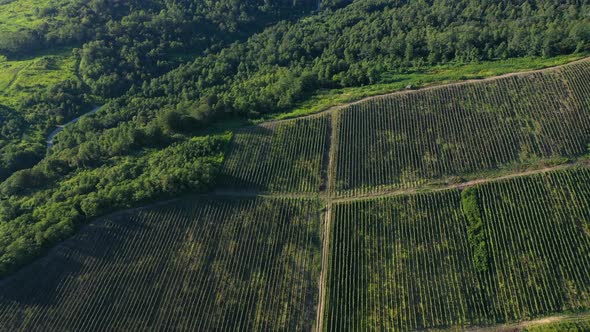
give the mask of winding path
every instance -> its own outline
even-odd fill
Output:
[[[54,141],[55,136],[65,129],[68,126],[79,121],[81,118],[87,115],[93,114],[99,111],[103,106],[96,106],[96,105],[88,112],[83,114],[76,118],[75,118],[68,122],[63,125],[58,125],[56,129],[49,134],[46,141],[47,143],[47,148],[50,149],[52,148],[54,144],[53,139]]]

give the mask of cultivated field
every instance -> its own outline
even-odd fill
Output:
[[[526,319],[545,314],[567,310],[589,309],[590,305],[590,183],[590,170],[567,170],[503,181],[493,182],[463,191],[452,190],[435,193],[336,203],[332,210],[332,239],[324,329],[330,331],[355,330],[412,330],[437,327],[465,326]]]
[[[193,200],[122,215],[88,227],[73,239],[65,242],[47,257],[0,284],[0,331],[119,331],[166,330],[200,331],[223,330],[280,330],[309,331],[316,317],[317,287],[320,265],[319,202],[311,200],[265,199],[259,198],[243,200]]]
[[[334,117],[338,135],[335,139],[334,190],[343,196],[395,188],[410,188],[445,179],[476,174],[482,171],[504,168],[516,168],[546,160],[576,157],[587,152],[590,141],[590,60],[552,70],[509,76],[503,78],[463,84],[458,84],[411,92],[394,94],[355,104],[338,112]]]
[[[224,164],[220,187],[233,190],[253,190],[273,192],[317,192],[325,188],[325,170],[327,166],[328,158],[330,127],[330,115],[281,122],[271,123],[246,129],[235,133],[232,148]]]
[[[572,64],[536,72],[508,75],[498,78],[435,87],[414,91],[404,91],[378,97],[371,97],[343,108],[337,107],[320,114],[293,120],[276,121],[238,131],[225,162],[221,185],[224,190],[241,190],[264,192],[294,192],[299,193],[326,192],[337,197],[350,197],[460,182],[496,173],[509,174],[527,169],[565,163],[587,153],[590,139],[590,60],[586,59]]]
[[[587,149],[590,142],[590,60],[586,59],[566,66],[476,82],[461,83],[376,97],[295,120],[275,121],[237,131],[225,160],[215,193],[116,216],[90,226],[39,261],[0,283],[0,331],[210,330],[309,330],[338,331],[447,329],[485,331],[499,327],[514,330],[587,326],[590,303],[590,172]],[[580,318],[559,319],[566,312],[582,312]]]

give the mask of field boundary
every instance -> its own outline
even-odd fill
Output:
[[[334,177],[337,146],[339,138],[339,130],[338,130],[340,118],[338,113],[331,114],[329,133],[329,142],[327,154],[328,158],[326,173],[326,185],[324,199],[325,203],[324,228],[322,243],[322,255],[321,270],[319,284],[319,293],[318,308],[316,322],[316,331],[318,332],[323,330],[324,311],[325,307],[327,287],[327,280],[330,251],[332,223],[331,213],[333,204],[332,199],[334,184]]]
[[[482,83],[517,76],[524,76],[544,72],[558,70],[561,68],[583,62],[590,61],[590,56],[586,56],[586,57],[562,64],[545,68],[509,73],[483,78],[476,78],[447,83],[434,83],[415,89],[409,89],[399,90],[392,92],[365,97],[358,100],[340,105],[331,106],[324,110],[317,112],[292,118],[264,121],[258,124],[247,127],[254,127],[286,122],[309,118],[320,117],[328,114],[332,114],[348,107],[374,100],[393,96],[420,93],[436,89],[478,83]]]
[[[536,169],[521,171],[498,176],[481,177],[477,179],[456,183],[441,185],[426,185],[422,187],[418,187],[402,189],[392,189],[372,192],[372,193],[357,194],[347,197],[343,197],[335,196],[328,191],[319,193],[305,192],[294,193],[290,192],[274,192],[251,190],[217,190],[212,192],[199,194],[189,194],[176,198],[147,205],[133,209],[116,212],[116,214],[139,210],[167,204],[188,198],[228,199],[251,198],[261,197],[266,198],[289,199],[321,199],[327,202],[335,203],[353,201],[364,200],[382,197],[409,195],[437,192],[456,189],[463,189],[488,183],[547,173],[560,170],[579,168],[590,168],[590,161],[584,161],[570,163]]]
[[[575,320],[590,318],[590,311],[585,313],[577,314],[559,314],[550,316],[542,317],[541,318],[513,323],[504,324],[488,326],[477,326],[469,327],[465,330],[468,332],[508,332],[519,331],[526,328],[530,327],[534,327],[557,323],[572,321],[577,321]]]
[[[350,197],[336,197],[331,200],[336,203],[343,202],[366,200],[382,197],[386,197],[406,195],[413,195],[423,193],[430,193],[456,189],[462,190],[467,188],[494,182],[498,182],[523,177],[548,173],[555,171],[573,168],[583,168],[590,167],[587,163],[567,163],[569,164],[564,164],[519,172],[510,173],[505,175],[478,178],[478,179],[439,186],[433,185],[427,185],[404,189],[394,189],[377,191],[370,193],[357,194]]]

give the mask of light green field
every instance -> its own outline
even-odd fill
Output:
[[[76,61],[70,50],[60,50],[52,54],[42,55],[33,59],[19,60],[8,60],[0,55],[0,104],[13,108],[15,108],[20,100],[36,92],[44,90],[49,86],[70,79],[77,79],[76,70]]]
[[[35,14],[35,9],[43,9],[49,4],[49,0],[0,0],[0,32],[15,31],[23,29],[30,29],[35,28],[44,22],[44,19],[39,17]]]
[[[581,332],[590,330],[590,316],[587,314],[583,314],[579,315],[571,315],[559,317],[552,319],[551,317],[545,320],[541,319],[539,324],[534,322],[525,328],[521,331],[528,332],[561,332],[565,331],[572,332]],[[547,320],[550,323],[542,323]]]
[[[359,87],[337,89],[321,90],[289,112],[274,115],[256,122],[262,122],[269,119],[287,119],[320,112],[334,106],[338,106],[367,97],[389,93],[404,89],[410,85],[414,88],[418,88],[436,84],[443,84],[471,79],[481,79],[510,73],[541,69],[564,64],[587,56],[587,54],[575,54],[571,55],[548,58],[519,58],[487,62],[458,65],[458,64],[430,67],[428,69],[399,74],[393,73],[385,76],[381,83]]]

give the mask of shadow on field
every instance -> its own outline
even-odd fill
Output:
[[[67,240],[50,251],[48,255],[38,260],[4,280],[0,281],[0,309],[5,308],[11,304],[18,304],[22,306],[50,306],[58,303],[63,289],[67,289],[71,285],[75,285],[79,288],[84,288],[85,274],[92,272],[91,268],[96,266],[96,262],[112,260],[124,246],[129,237],[151,226],[127,219],[122,216],[118,216],[84,226],[74,237]],[[134,255],[130,255],[132,260]]]

